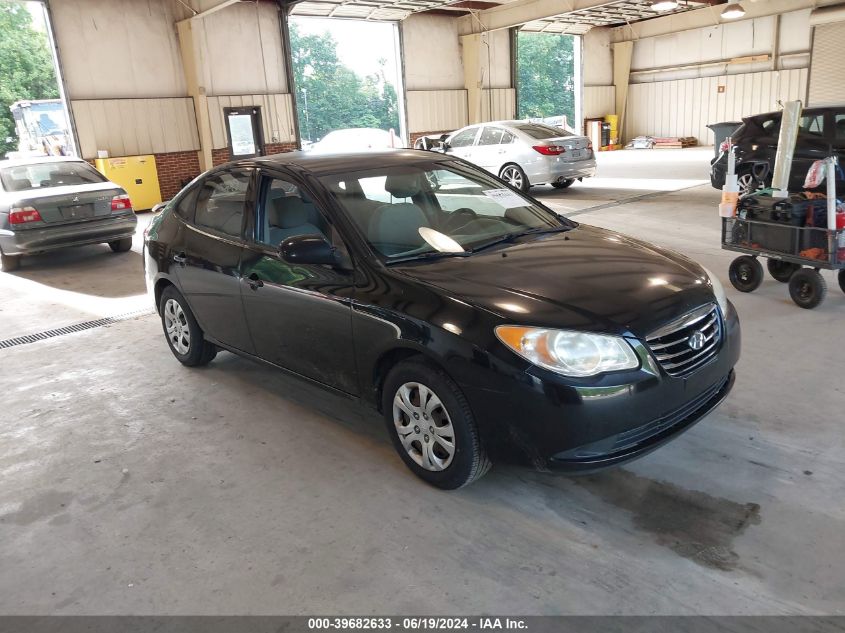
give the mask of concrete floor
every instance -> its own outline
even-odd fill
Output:
[[[0,427],[0,614],[302,614],[326,613],[669,614],[845,614],[845,489],[841,325],[845,299],[831,275],[829,300],[815,311],[803,311],[790,302],[786,287],[770,279],[753,295],[738,294],[726,281],[731,254],[719,249],[718,193],[706,186],[708,150],[651,151],[602,154],[599,178],[562,191],[538,187],[536,195],[580,221],[610,227],[686,252],[720,275],[744,322],[744,348],[735,390],[723,406],[684,436],[632,465],[586,478],[552,477],[505,465],[467,489],[445,494],[421,483],[404,468],[375,415],[277,372],[223,353],[207,369],[184,369],[170,355],[155,316],[144,316],[101,328],[0,351],[0,382],[5,392]],[[145,307],[138,236],[133,252],[115,256],[104,245],[26,260],[20,272],[0,275],[0,339]]]

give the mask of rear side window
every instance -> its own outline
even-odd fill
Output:
[[[841,141],[845,140],[845,114],[836,114],[835,117],[834,127],[837,140]]]
[[[449,143],[451,147],[463,147],[472,145],[474,141],[477,132],[477,128],[472,128],[463,131],[454,136]]]
[[[181,197],[176,206],[175,211],[180,217],[189,222],[194,223],[194,213],[197,197],[200,187],[198,186],[186,192],[182,197]]]
[[[486,126],[485,125],[477,145],[496,145],[501,144],[503,131],[501,128]]]
[[[230,171],[220,173],[205,179],[199,190],[196,202],[194,223],[198,226],[214,230],[233,237],[241,237],[244,213],[251,176],[251,170],[245,169],[234,169]]]
[[[76,185],[106,182],[105,178],[90,165],[82,161],[68,161],[66,162],[47,162],[24,165],[11,166],[0,169],[0,179],[3,185],[3,189],[11,192]]]
[[[825,135],[824,126],[824,114],[818,114],[814,115],[805,115],[800,118],[799,127],[799,134],[822,137]]]

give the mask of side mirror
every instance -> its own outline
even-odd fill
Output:
[[[152,207],[151,212],[152,214],[156,214],[162,211],[167,205],[169,201],[163,201],[159,203],[158,203]]]
[[[279,249],[282,258],[286,261],[293,264],[312,264],[339,265],[339,260],[336,250],[324,237],[314,234],[289,237],[282,242]]]

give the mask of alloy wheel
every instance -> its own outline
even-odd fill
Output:
[[[164,309],[164,313],[165,327],[168,338],[176,351],[181,354],[187,354],[190,348],[190,331],[186,316],[180,304],[175,299],[168,299],[165,304]]]
[[[455,454],[455,435],[450,416],[441,400],[433,390],[419,382],[407,382],[398,387],[393,400],[393,422],[402,445],[410,457],[421,467],[430,471],[442,471],[449,467]]]
[[[758,186],[758,183],[751,173],[746,173],[739,175],[737,180],[740,193],[742,195],[750,193],[756,190]]]

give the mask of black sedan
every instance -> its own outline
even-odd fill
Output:
[[[730,391],[740,350],[740,326],[717,278],[686,257],[621,235],[566,220],[487,173],[459,159],[428,152],[397,150],[331,156],[294,153],[240,161],[213,169],[189,184],[152,222],[145,240],[145,274],[172,353],[186,366],[209,363],[220,348],[267,363],[371,405],[382,413],[399,455],[416,475],[441,488],[457,488],[485,474],[494,459],[518,455],[541,470],[588,471],[621,463],[655,449],[708,414]]]

